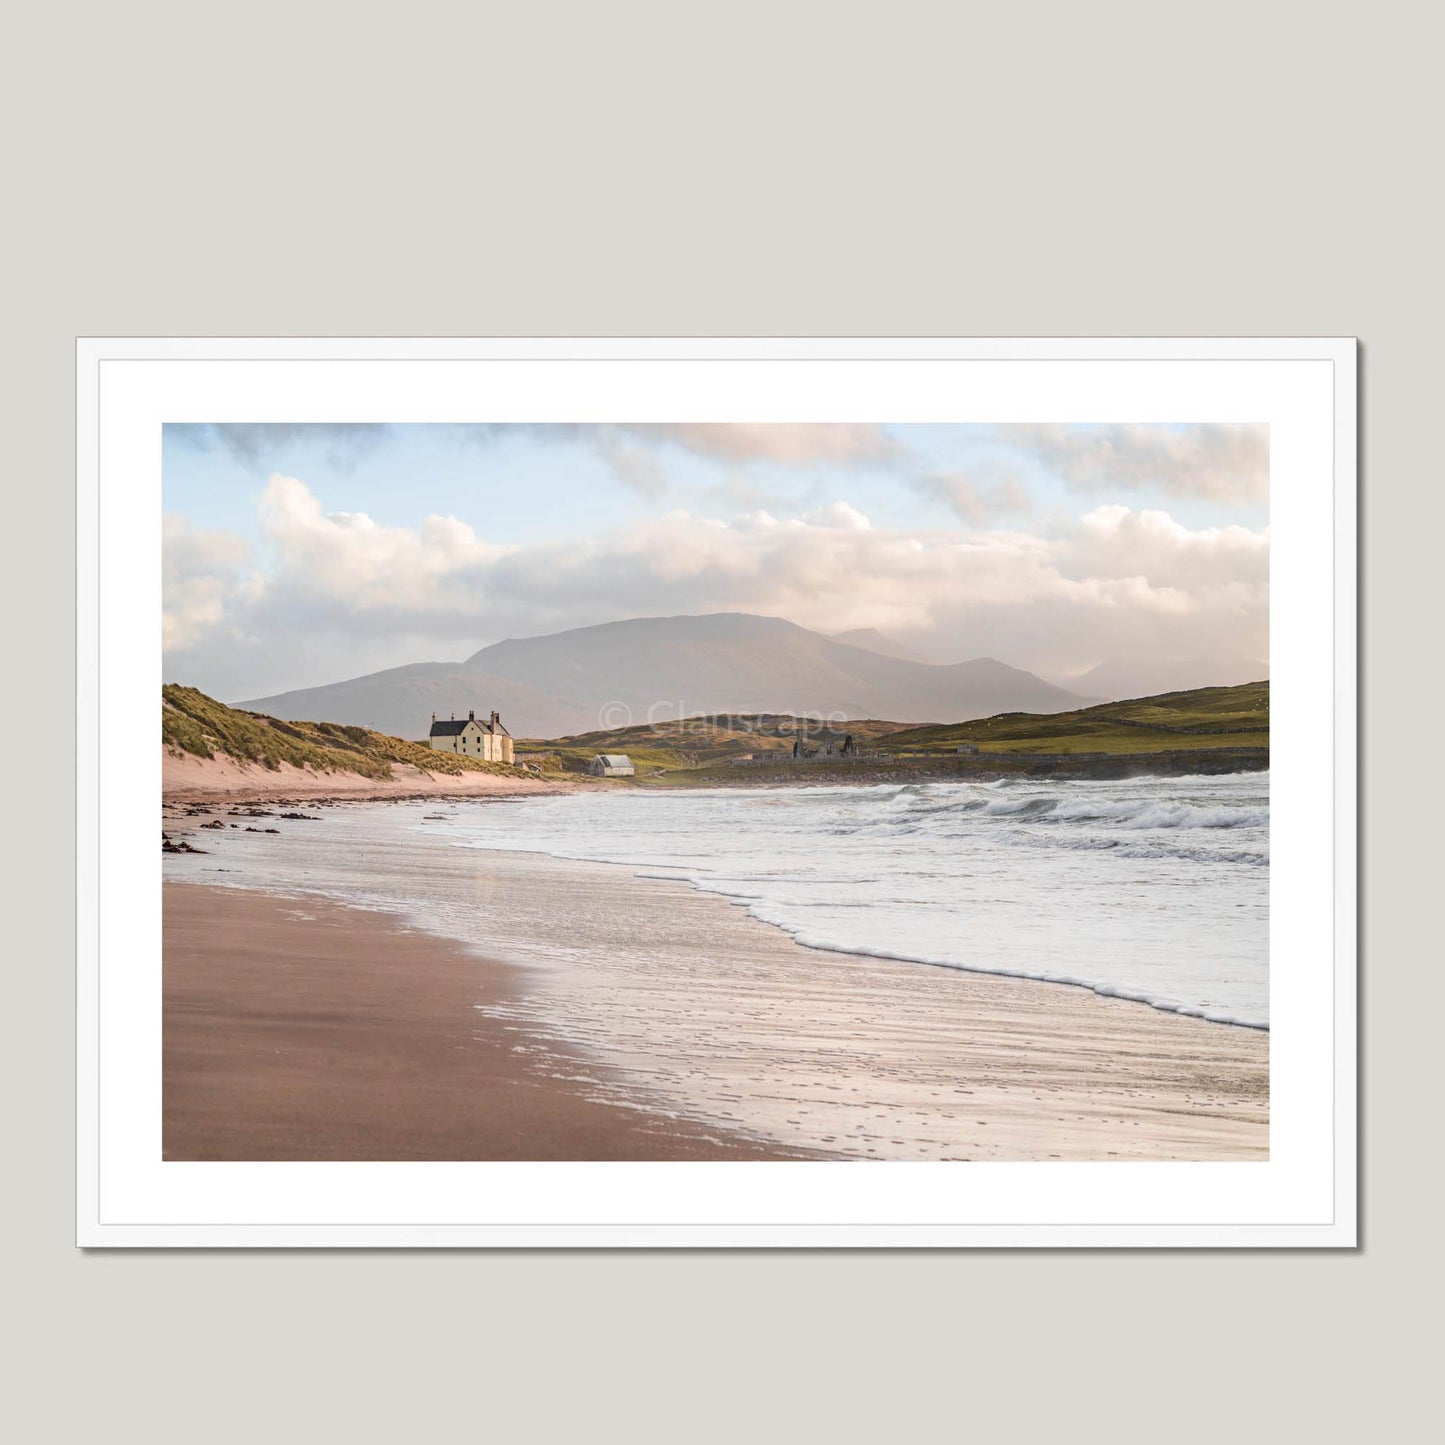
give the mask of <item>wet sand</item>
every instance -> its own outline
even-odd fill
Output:
[[[585,1064],[560,1046],[524,1041],[500,1018],[476,1007],[503,1007],[515,990],[515,973],[443,939],[410,932],[388,917],[313,898],[290,900],[256,892],[170,882],[164,886],[163,1155],[168,1160],[675,1160],[787,1158],[789,1151],[599,1100]]]
[[[1263,1160],[1269,1152],[1269,1033],[1192,1019],[1078,988],[810,949],[717,896],[617,866],[455,846],[416,830],[426,804],[324,808],[325,818],[282,825],[277,836],[206,830],[196,815],[179,824],[208,854],[166,859],[166,908],[166,1156],[175,1158],[658,1159],[799,1157],[978,1160]],[[497,961],[487,963],[451,940],[463,938]],[[343,906],[359,895],[388,913]],[[435,933],[410,932],[405,921],[424,918]]]
[[[426,853],[428,907],[454,877],[493,922],[500,957],[525,963],[525,987],[504,1015],[539,1039],[561,1037],[605,1064],[621,1089],[643,1102],[841,1158],[876,1160],[1263,1160],[1269,1149],[1269,1033],[1209,1022],[1075,987],[809,948],[721,897],[675,881],[640,877],[630,867],[563,860],[544,855],[450,848]]]

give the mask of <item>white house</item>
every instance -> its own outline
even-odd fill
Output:
[[[635,776],[635,769],[628,755],[598,754],[587,765],[587,772],[595,776],[604,777]]]
[[[501,722],[499,714],[494,710],[486,722],[478,721],[472,710],[464,722],[454,718],[440,721],[432,714],[429,742],[431,749],[456,753],[482,760],[514,763],[513,739]]]

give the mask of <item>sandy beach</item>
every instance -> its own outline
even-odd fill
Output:
[[[1268,1157],[1268,1032],[1216,1024],[1077,988],[809,949],[715,895],[611,865],[451,846],[416,830],[427,805],[336,805],[315,821],[284,823],[275,837],[205,829],[199,815],[182,825],[207,854],[166,859],[166,1154],[168,1158],[568,1159],[828,1157],[862,1159],[1262,1159]],[[359,888],[382,913],[340,905]]]
[[[409,932],[383,916],[318,900],[293,901],[246,891],[167,883],[164,892],[164,1157],[168,1160],[345,1160],[752,1159],[789,1157],[787,1152],[598,1100],[585,1083],[585,1065],[564,1050],[522,1045],[504,1023],[476,1007],[506,1001],[515,986],[511,971],[440,939]]]
[[[586,786],[585,780],[561,782],[486,772],[429,773],[403,763],[392,763],[392,778],[375,779],[351,772],[320,773],[282,763],[272,770],[257,764],[243,764],[221,753],[209,759],[190,754],[180,754],[162,747],[162,794],[166,803],[313,801],[339,799],[380,801],[412,797],[471,797],[482,798],[537,796]]]

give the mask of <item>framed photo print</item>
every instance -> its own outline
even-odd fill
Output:
[[[1346,339],[104,340],[79,343],[79,1243],[141,1246],[1349,1246],[1355,1242],[1355,342]]]

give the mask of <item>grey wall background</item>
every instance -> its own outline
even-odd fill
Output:
[[[498,1438],[1040,1438],[1093,1425],[1121,1439],[1338,1438],[1421,1394],[1425,1336],[1412,1311],[1437,1234],[1435,1117],[1441,1032],[1435,784],[1412,749],[1438,716],[1440,283],[1438,23],[1417,5],[619,5],[587,7],[300,5],[28,6],[7,22],[4,394],[8,708],[4,709],[10,941],[5,972],[6,1268],[17,1331],[9,1405],[40,1439],[139,1426],[155,1439]],[[1367,815],[1364,1250],[1354,1255],[88,1255],[72,1251],[72,787],[66,750],[38,751],[37,717],[72,707],[73,336],[75,334],[1357,334],[1363,338]]]

